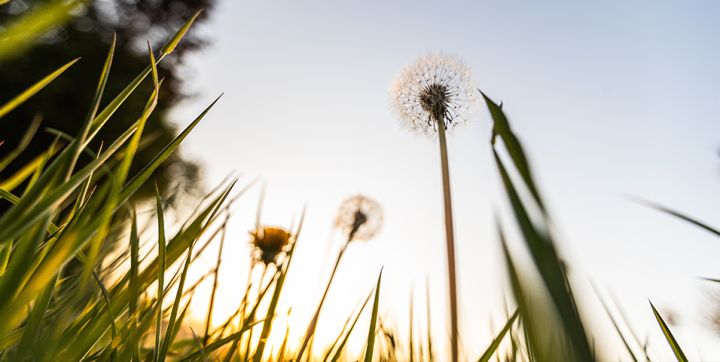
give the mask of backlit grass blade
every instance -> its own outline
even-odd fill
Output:
[[[638,198],[633,198],[633,200],[639,203],[649,207],[665,213],[680,219],[694,225],[699,227],[717,236],[720,236],[720,230],[719,230],[682,213],[676,211],[649,201]]]
[[[375,294],[368,333],[368,335],[365,352],[364,359],[365,362],[372,362],[375,340],[376,333],[378,312],[379,306],[379,298],[381,282],[382,274],[382,269],[380,271],[375,289]]]
[[[90,131],[91,124],[97,113],[107,82],[113,59],[116,43],[116,37],[113,33],[113,38],[100,75],[93,100],[82,126],[77,140],[71,143],[71,148],[72,158],[68,165],[66,176],[66,178],[70,176],[74,169],[77,161],[84,148],[83,145]]]
[[[481,92],[493,120],[493,135],[490,143],[494,145],[496,135],[500,136],[513,162],[539,207],[545,212],[545,208],[540,193],[533,179],[529,163],[526,157],[521,144],[511,129],[510,125],[502,109],[502,105],[495,104],[491,99]]]
[[[513,314],[508,320],[504,326],[485,351],[478,361],[481,362],[489,362],[491,358],[495,353],[500,344],[505,337],[505,336],[512,327],[513,324],[519,315],[519,310],[516,310]]]
[[[18,352],[27,356],[23,357],[17,356],[18,359],[31,359],[32,351],[36,351],[36,348],[41,347],[37,345],[39,335],[39,331],[45,315],[48,309],[51,299],[56,287],[58,277],[45,287],[32,309],[30,314],[23,329],[23,336],[18,346]]]
[[[154,355],[155,361],[160,361],[160,347],[162,339],[163,302],[164,296],[164,275],[167,268],[166,263],[166,244],[164,218],[164,214],[162,206],[162,202],[159,190],[156,182],[155,186],[156,206],[156,210],[158,225],[158,262],[159,264],[157,276],[158,294],[158,301],[156,325],[155,338]]]
[[[39,127],[42,117],[38,115],[34,117],[34,118],[29,127],[24,134],[17,146],[0,160],[0,171],[4,170],[13,160],[22,153],[29,144],[36,132]]]
[[[226,209],[226,216],[224,222],[220,228],[221,232],[219,248],[216,260],[216,264],[213,270],[213,286],[211,292],[205,323],[205,329],[203,335],[203,340],[202,345],[207,344],[210,329],[212,321],[212,315],[214,307],[216,294],[218,286],[219,271],[220,269],[226,236],[227,226],[230,216],[230,212]]]
[[[168,322],[167,330],[170,331],[166,335],[161,345],[159,356],[160,360],[164,360],[171,345],[175,337],[173,331],[175,327],[177,315],[180,305],[184,286],[190,264],[194,242],[191,243],[188,249],[186,259],[182,271],[177,289],[176,295]]]
[[[211,343],[204,348],[205,353],[210,353],[224,347],[231,342],[239,340],[245,332],[257,325],[263,322],[263,320],[259,320],[249,324],[242,326],[240,330],[218,340]],[[195,361],[201,355],[200,351],[195,351],[180,359],[181,362],[190,361]]]
[[[635,362],[639,361],[638,360],[629,344],[627,339],[626,339],[624,334],[621,330],[619,325],[613,316],[607,304],[604,299],[600,294],[597,288],[593,282],[591,284],[596,296],[597,296],[610,320],[614,327],[623,344],[631,358]]]
[[[687,362],[688,360],[669,328],[665,322],[652,303],[653,302],[649,302],[652,309],[654,315],[667,341],[676,357],[679,362]]]
[[[82,145],[84,149],[96,135],[114,113],[135,90],[144,79],[153,72],[153,68],[164,59],[170,52],[163,51],[158,59],[149,65],[114,98],[92,122],[92,130],[88,137]],[[174,49],[178,43],[186,33],[197,17],[198,13],[186,22],[184,26],[177,31],[166,44],[163,49]]]
[[[552,242],[546,235],[535,228],[524,205],[496,151],[493,149],[494,158],[517,222],[524,239],[539,273],[560,317],[563,326],[573,346],[578,358],[589,361],[594,359],[588,342],[586,333],[573,299],[572,293],[569,289],[562,263],[559,258]]]
[[[374,288],[368,295],[356,315],[352,323],[339,344],[332,358],[331,357],[331,362],[337,362],[342,355],[344,348],[347,343],[352,332],[361,315],[368,303],[375,290]]]
[[[23,165],[18,171],[6,179],[0,182],[0,188],[9,191],[13,191],[15,188],[23,183],[46,163],[47,159],[51,157],[63,147],[56,145],[50,148],[47,152],[42,153]]]
[[[79,60],[79,57],[62,66],[53,72],[43,78],[21,93],[17,96],[0,107],[0,118],[1,118],[41,90],[51,82]],[[0,54],[3,54],[2,47],[2,41],[0,41]]]
[[[202,12],[202,10],[199,10],[184,24],[182,28],[177,31],[173,36],[163,47],[160,52],[161,54],[161,58],[173,52],[181,40],[185,35],[192,25]]]
[[[171,142],[166,146],[163,149],[159,154],[154,157],[152,161],[148,164],[132,178],[122,191],[120,198],[120,202],[124,202],[140,188],[149,178],[152,174],[177,148],[180,144],[203,118],[216,103],[222,95],[220,95],[189,125]]]
[[[140,338],[137,334],[138,324],[138,312],[137,307],[140,294],[140,289],[138,280],[139,266],[139,242],[137,223],[137,218],[136,211],[133,209],[131,213],[131,223],[130,246],[130,278],[129,282],[130,294],[128,312],[131,319],[130,322],[131,333],[129,343],[132,350],[133,360],[138,361],[140,357],[138,343]]]
[[[428,357],[429,362],[434,360],[434,356],[432,340],[432,323],[431,312],[430,291],[430,287],[429,280],[430,279],[426,278],[426,289],[425,287],[426,305],[426,338]]]
[[[529,359],[535,359],[542,360],[548,358],[545,354],[545,346],[541,341],[538,334],[539,329],[533,314],[526,291],[524,289],[514,262],[510,254],[504,235],[498,221],[497,229],[510,282],[516,303],[517,303],[523,326],[523,330]]]

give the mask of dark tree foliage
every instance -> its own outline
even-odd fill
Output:
[[[3,118],[0,124],[0,140],[6,141],[0,148],[0,157],[14,148],[35,116],[42,116],[41,127],[30,145],[20,158],[0,176],[8,176],[28,161],[48,149],[55,136],[47,132],[48,128],[59,130],[70,135],[76,135],[90,107],[103,64],[114,34],[117,34],[117,45],[108,83],[100,109],[123,89],[149,63],[147,45],[148,40],[156,53],[165,41],[198,9],[204,9],[198,21],[205,20],[215,0],[98,0],[92,2],[64,26],[53,30],[46,34],[31,48],[20,56],[0,64],[0,102],[8,100],[45,75],[72,59],[82,57],[79,62],[26,103]],[[177,50],[162,62],[159,71],[164,81],[156,110],[147,123],[140,149],[133,164],[131,173],[136,172],[151,160],[176,134],[176,128],[168,123],[167,116],[172,106],[189,95],[181,90],[187,71],[181,66],[184,56],[202,47],[206,43],[191,31],[183,40]],[[176,154],[156,172],[155,178],[166,196],[183,194],[195,190],[199,177],[199,167]],[[138,118],[152,89],[150,82],[146,81],[125,103],[111,119],[90,147],[97,150],[102,141],[110,142]],[[47,0],[13,0],[8,4],[0,6],[0,26],[8,22]],[[152,195],[153,187],[146,187],[138,194],[140,198]],[[89,156],[82,156],[81,163],[89,160]]]

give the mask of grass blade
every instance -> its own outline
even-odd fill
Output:
[[[510,329],[511,329],[512,325],[519,315],[519,310],[516,310],[513,314],[508,320],[504,326],[485,351],[478,361],[481,362],[489,362],[491,358]]]
[[[79,60],[79,57],[62,66],[40,80],[8,102],[0,107],[0,118],[1,118],[41,90],[51,82]],[[3,54],[2,47],[3,42],[0,40],[0,54]]]
[[[652,309],[654,315],[667,341],[676,357],[679,362],[687,362],[688,360],[675,338],[667,325],[652,303],[653,302],[649,302]]]
[[[382,269],[380,271],[375,289],[375,294],[368,335],[367,343],[364,360],[366,362],[371,362],[372,360],[374,349],[376,330],[377,324],[377,320],[379,305],[379,298],[381,282],[382,274]]]
[[[160,361],[160,349],[162,334],[163,305],[164,293],[164,275],[167,268],[166,265],[166,247],[164,217],[159,189],[156,182],[155,186],[156,200],[156,209],[158,224],[158,261],[159,265],[157,274],[158,288],[158,301],[154,353],[155,361]]]

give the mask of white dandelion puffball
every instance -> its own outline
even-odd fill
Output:
[[[374,200],[362,195],[357,195],[344,200],[341,204],[338,210],[335,222],[337,228],[347,235],[349,240],[368,240],[375,236],[381,228],[383,223],[383,211],[381,205]]]
[[[404,69],[392,87],[391,92],[393,107],[397,113],[400,120],[411,130],[429,134],[437,132],[438,121],[443,123],[446,129],[466,122],[471,110],[471,105],[477,97],[478,91],[474,85],[470,71],[459,59],[451,56],[432,53],[419,59]]]

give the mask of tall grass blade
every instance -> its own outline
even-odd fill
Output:
[[[512,327],[513,324],[519,315],[519,310],[516,310],[510,318],[509,318],[504,326],[498,334],[493,340],[490,345],[481,356],[478,361],[481,362],[489,362],[491,358],[495,353],[500,345],[505,336]]]
[[[679,362],[687,362],[688,360],[669,328],[665,322],[652,303],[653,302],[649,302],[652,309],[654,315],[667,341],[676,357]]]
[[[164,298],[164,275],[167,268],[166,263],[166,242],[165,231],[164,214],[162,206],[162,202],[159,190],[156,182],[155,186],[156,206],[156,210],[158,225],[158,260],[159,266],[157,269],[158,301],[154,351],[154,357],[155,361],[160,361],[160,347],[162,339],[163,300]]]
[[[481,92],[493,120],[493,135],[491,139],[491,144],[495,145],[495,137],[500,136],[513,162],[528,188],[532,194],[537,205],[545,212],[545,208],[539,191],[533,179],[529,163],[526,157],[521,144],[511,129],[509,122],[502,109],[502,105],[495,104],[485,93]]]
[[[70,67],[77,62],[80,58],[76,58],[57,69],[40,80],[14,98],[0,107],[0,118],[1,118],[20,105],[41,90]],[[3,42],[0,39],[0,54],[3,54],[2,47]]]
[[[366,348],[364,359],[365,362],[371,362],[373,357],[377,324],[379,305],[379,299],[381,282],[382,274],[382,269],[380,271],[375,289],[375,294],[368,333],[367,343]]]
[[[130,318],[130,347],[132,351],[132,359],[138,362],[140,357],[138,344],[139,340],[139,336],[137,336],[139,312],[138,311],[138,302],[140,295],[140,289],[138,280],[139,268],[139,242],[136,211],[133,208],[132,213],[130,241],[130,277],[129,282],[130,294],[128,311]]]
[[[352,332],[361,315],[368,303],[375,290],[374,288],[368,295],[356,315],[352,323],[335,351],[334,355],[331,359],[331,362],[337,362],[342,355],[344,348],[347,343]]]

